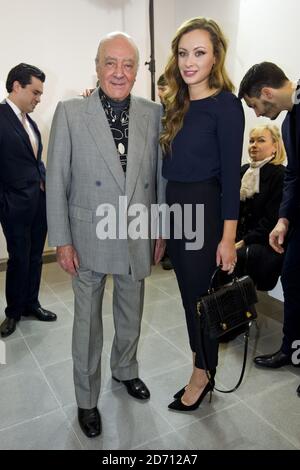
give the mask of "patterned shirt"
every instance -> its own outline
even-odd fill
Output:
[[[126,99],[122,101],[115,101],[106,95],[100,87],[99,89],[99,96],[111,130],[115,143],[120,159],[121,165],[125,175],[126,173],[127,162],[128,140],[129,113],[130,99],[130,94]]]

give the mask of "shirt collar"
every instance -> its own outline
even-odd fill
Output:
[[[21,119],[21,115],[22,113],[21,111],[16,104],[12,102],[9,98],[6,98],[6,102],[12,109],[19,119]]]

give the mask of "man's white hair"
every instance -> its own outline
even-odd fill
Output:
[[[113,32],[109,33],[101,39],[98,47],[97,54],[95,59],[96,65],[98,64],[102,47],[105,43],[116,38],[121,38],[125,39],[131,44],[135,51],[136,55],[136,61],[137,67],[139,64],[139,51],[137,46],[131,36],[126,33],[118,31]]]

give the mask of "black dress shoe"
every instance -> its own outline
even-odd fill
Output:
[[[112,378],[118,382],[122,383],[126,386],[128,394],[129,394],[135,398],[143,400],[151,398],[150,397],[150,392],[146,385],[145,384],[141,379],[137,378],[129,380],[120,380],[113,376]]]
[[[78,407],[78,420],[81,428],[83,432],[86,436],[90,438],[95,437],[101,434],[102,429],[101,422],[101,418],[98,410],[96,407],[91,409],[83,409]]]
[[[276,369],[281,367],[287,365],[291,364],[291,358],[280,350],[275,353],[266,355],[258,356],[254,358],[254,362],[257,366]]]
[[[165,257],[161,260],[161,265],[164,270],[172,270],[173,268],[172,262],[171,261],[169,257],[167,256]]]
[[[297,393],[300,398],[300,384],[297,389]]]
[[[37,308],[28,310],[22,315],[27,316],[33,316],[37,318],[37,319],[41,321],[45,321],[50,322],[48,321],[53,321],[57,320],[57,316],[56,314],[41,307],[39,307]]]
[[[1,337],[6,337],[12,334],[16,329],[16,325],[19,320],[15,320],[17,319],[7,317],[2,323],[0,327],[1,335]]]

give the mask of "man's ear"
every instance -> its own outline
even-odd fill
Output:
[[[16,80],[13,82],[12,89],[14,92],[18,92],[21,87],[21,85],[19,81]]]
[[[271,100],[274,98],[274,92],[273,88],[267,87],[263,87],[261,91],[261,97],[266,99]]]

